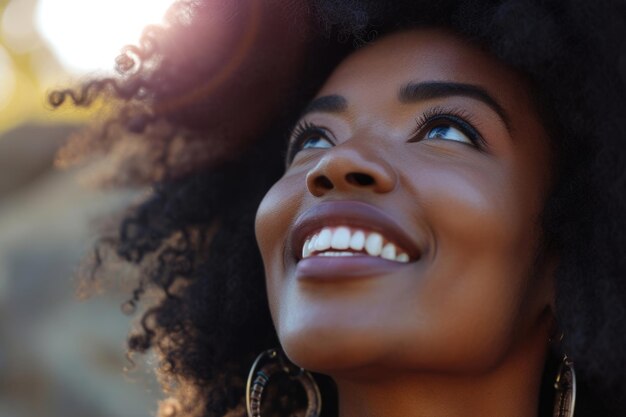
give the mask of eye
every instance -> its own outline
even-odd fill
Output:
[[[415,142],[425,140],[447,140],[454,141],[466,144],[482,150],[486,150],[486,143],[477,129],[473,126],[470,116],[462,110],[450,109],[446,109],[437,107],[427,111],[417,119],[417,126],[409,142]]]
[[[297,153],[305,149],[323,149],[335,146],[330,138],[330,133],[325,129],[308,122],[302,122],[295,127],[292,134],[287,154],[287,163],[290,163],[295,157]]]
[[[332,145],[328,139],[326,139],[320,135],[321,136],[313,136],[309,137],[301,142],[300,149],[317,148],[330,148]]]
[[[466,143],[472,145],[473,141],[465,134],[460,130],[453,126],[449,124],[445,124],[443,125],[439,125],[429,129],[426,135],[426,139],[440,139],[451,140]]]

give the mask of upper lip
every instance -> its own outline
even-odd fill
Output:
[[[372,205],[358,201],[328,201],[313,206],[300,215],[296,220],[289,236],[290,241],[287,245],[291,247],[293,256],[297,259],[301,258],[302,248],[307,238],[317,231],[327,226],[335,226],[344,225],[378,232],[405,250],[412,262],[419,259],[422,251],[418,244],[406,234],[403,228],[381,209]]]

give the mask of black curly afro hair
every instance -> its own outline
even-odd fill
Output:
[[[576,417],[602,417],[626,415],[626,346],[626,233],[626,2],[614,0],[480,0],[440,1],[311,0],[283,2],[289,8],[305,7],[314,28],[305,55],[307,63],[290,86],[281,109],[267,116],[268,122],[250,141],[238,142],[206,121],[206,112],[214,107],[210,95],[189,94],[211,76],[203,63],[210,58],[210,48],[193,48],[212,42],[206,24],[212,12],[208,1],[181,1],[169,11],[169,26],[148,28],[140,46],[128,47],[118,60],[119,79],[93,80],[81,89],[55,92],[49,97],[53,105],[60,105],[69,96],[77,105],[87,105],[98,95],[107,94],[119,100],[118,114],[98,130],[89,132],[91,144],[109,150],[120,136],[144,139],[153,165],[132,171],[126,179],[152,182],[154,192],[142,203],[130,209],[117,232],[103,240],[95,249],[94,273],[98,271],[111,251],[124,261],[141,266],[141,279],[125,308],[129,311],[142,302],[147,291],[157,289],[163,296],[143,311],[140,330],[129,337],[128,345],[131,352],[145,352],[153,347],[161,356],[160,370],[173,398],[161,404],[162,415],[205,416],[244,416],[244,385],[249,366],[258,352],[278,345],[266,299],[262,263],[254,240],[254,216],[259,201],[283,170],[286,132],[332,68],[343,56],[389,32],[416,26],[443,26],[478,44],[528,77],[533,84],[536,103],[555,150],[557,180],[543,211],[544,251],[558,254],[556,315],[565,337],[561,346],[575,360],[579,383]],[[289,384],[278,382],[266,406],[266,415],[290,416],[303,406],[303,394]],[[539,415],[550,416],[555,358],[548,361]],[[337,416],[336,395],[332,380],[318,375],[325,402],[324,416]],[[192,97],[180,105],[162,105],[176,95]],[[199,157],[207,150],[228,149],[217,157]],[[234,122],[224,119],[222,124],[227,127]]]

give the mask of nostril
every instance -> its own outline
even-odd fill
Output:
[[[373,177],[367,174],[359,173],[351,173],[346,175],[346,181],[351,184],[361,186],[367,186],[371,185],[375,183],[375,181]]]
[[[324,189],[329,190],[333,189],[334,187],[333,183],[325,176],[317,176],[319,177],[315,178],[314,183],[316,187]]]

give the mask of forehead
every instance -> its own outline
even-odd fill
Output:
[[[391,34],[355,52],[342,62],[327,81],[318,96],[337,94],[346,97],[349,102],[397,94],[398,89],[408,82],[439,81],[450,81],[470,84],[482,87],[493,95],[514,113],[519,110],[527,113],[532,103],[530,95],[530,83],[520,74],[477,46],[450,32],[442,29],[415,29]]]

